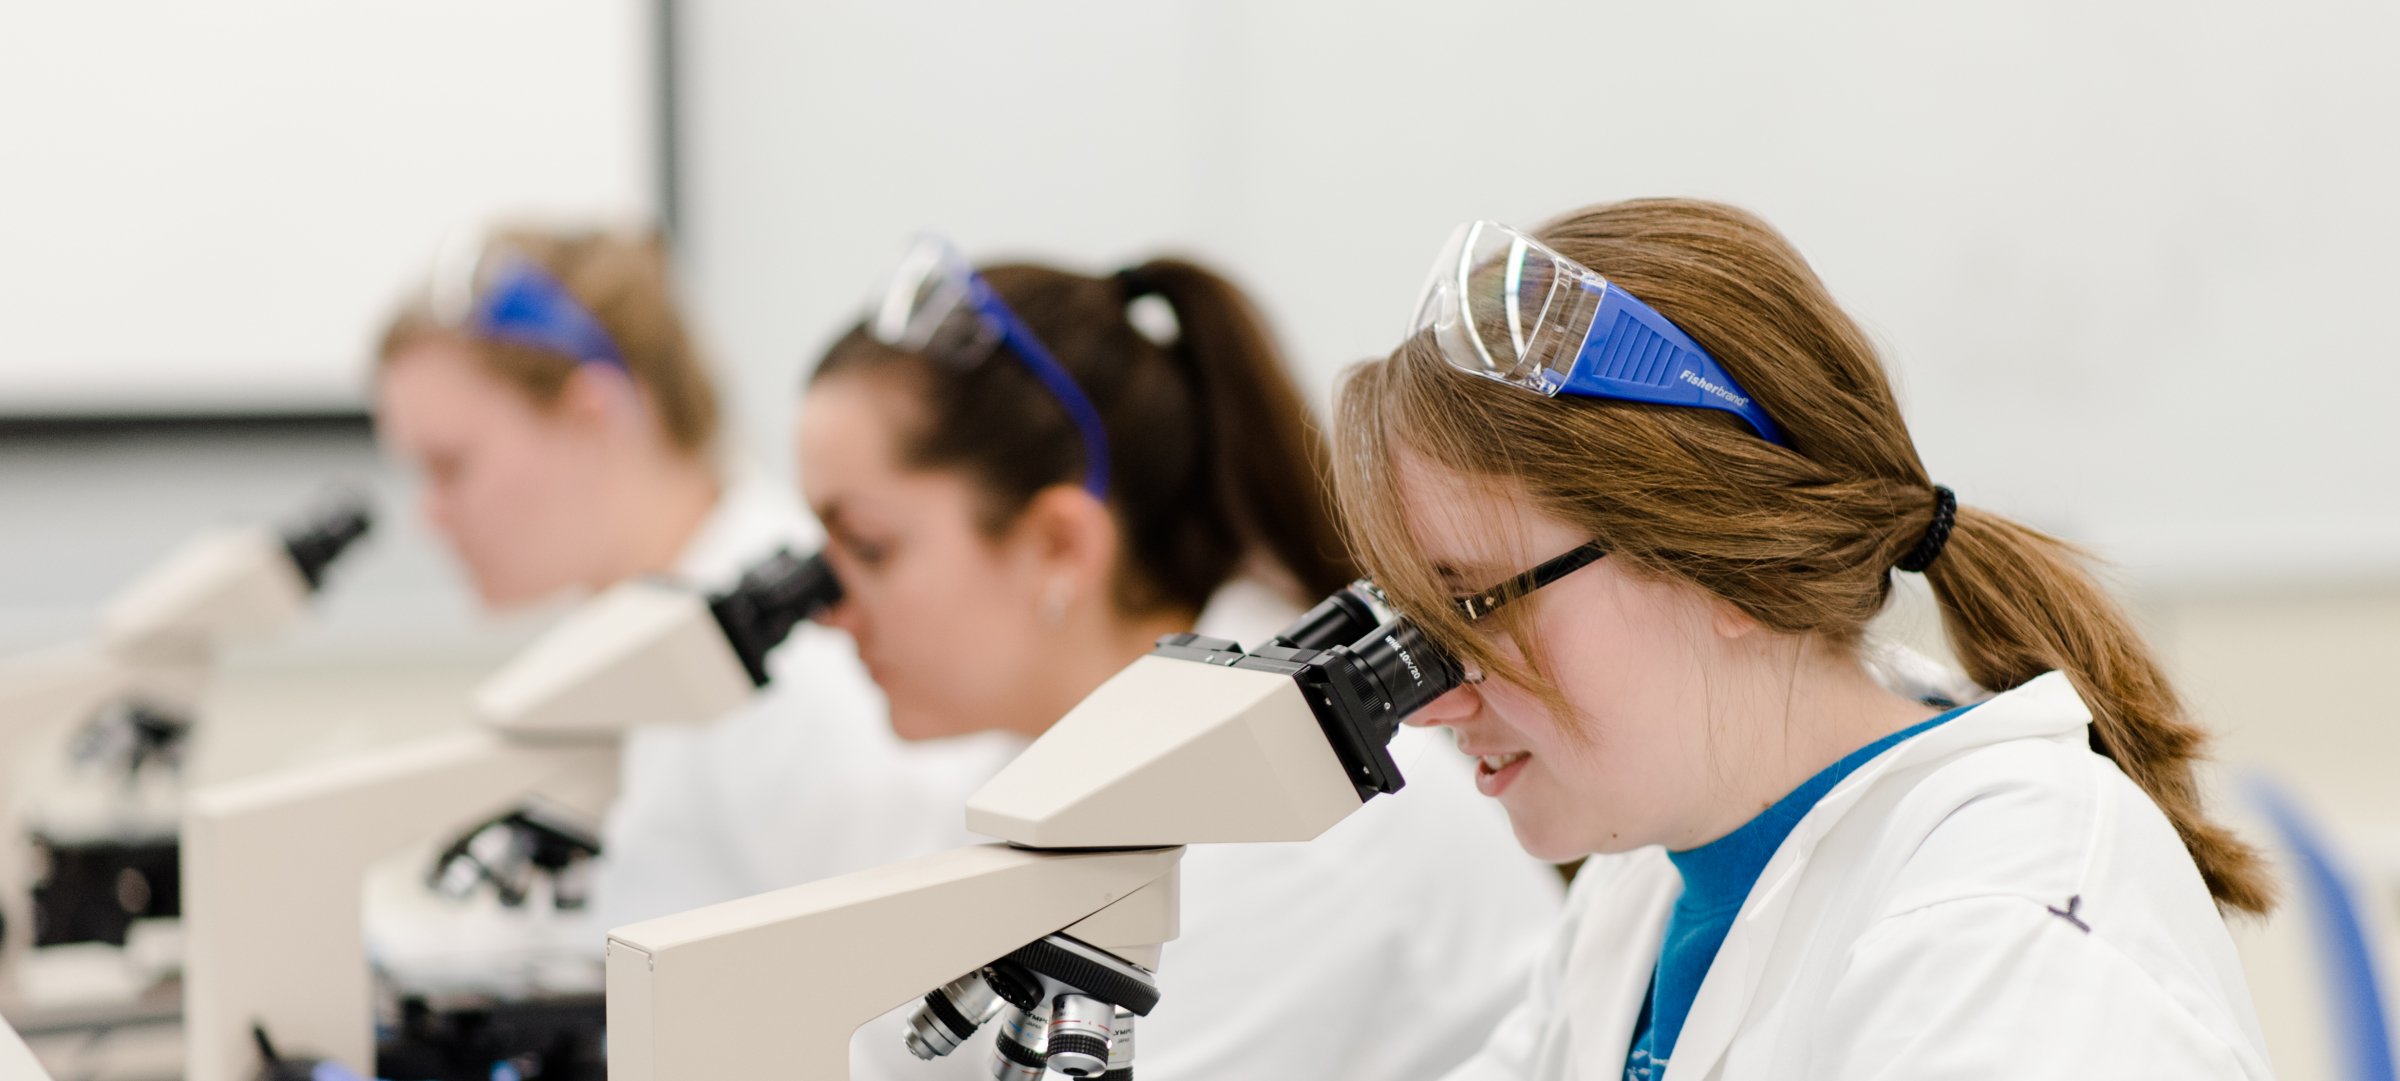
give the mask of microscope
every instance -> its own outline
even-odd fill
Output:
[[[732,709],[769,681],[766,657],[801,622],[840,598],[840,588],[823,559],[780,552],[748,570],[730,590],[713,596],[656,580],[625,583],[589,600],[473,692],[474,729],[349,759],[307,766],[195,792],[185,808],[185,1020],[191,1081],[248,1081],[259,1073],[262,1035],[370,1075],[375,1056],[373,987],[362,927],[362,879],[369,866],[392,852],[501,815],[535,795],[574,810],[596,812],[615,794],[618,737],[630,726],[704,721]],[[476,829],[443,874],[515,876],[525,870],[506,840],[479,843]]]
[[[1178,863],[1185,844],[1309,840],[1403,781],[1386,747],[1402,719],[1463,681],[1458,665],[1363,582],[1331,597],[1258,649],[1189,634],[1172,635],[1092,693],[969,800],[967,826],[1006,843],[979,845],[614,929],[606,954],[610,1081],[785,1077],[832,1081],[849,1077],[849,1039],[858,1027],[916,998],[904,1041],[923,1060],[951,1053],[985,1025],[998,1024],[992,1075],[1005,1081],[1074,1078],[1130,1079],[1137,1022],[1161,1000],[1160,947],[1178,934]]]
[[[176,917],[181,909],[176,825],[182,793],[181,768],[198,701],[222,645],[264,637],[300,622],[332,563],[370,529],[370,515],[362,499],[344,494],[328,500],[316,512],[280,531],[257,527],[211,532],[193,539],[121,591],[106,608],[93,640],[0,661],[0,822],[0,933],[9,949],[89,942],[123,946],[135,921]],[[15,785],[68,726],[75,726],[71,754],[39,802],[23,809]],[[30,839],[37,876],[26,873],[24,841]]]
[[[0,1077],[12,1081],[52,1081],[50,1076],[15,1032],[4,1019],[0,1019]]]

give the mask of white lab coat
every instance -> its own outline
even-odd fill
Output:
[[[880,693],[867,676],[846,634],[806,622],[770,657],[771,683],[749,704],[709,724],[639,728],[626,741],[620,792],[607,816],[593,902],[601,934],[606,929],[821,879],[973,842],[962,821],[965,799],[1024,748],[1023,739],[999,733],[910,744],[891,733]],[[821,531],[787,491],[759,476],[734,480],[676,563],[676,576],[715,590],[730,586],[748,566],[786,545],[805,555],[821,545]]]
[[[1378,797],[1313,841],[1293,844],[1194,845],[1182,859],[1181,936],[1165,946],[1159,976],[1163,1000],[1137,1027],[1136,1075],[1146,1081],[1305,1078],[1315,1081],[1414,1081],[1436,1078],[1474,1052],[1522,989],[1557,913],[1562,891],[1556,871],[1521,853],[1499,805],[1474,791],[1470,763],[1444,733],[1410,728],[1395,738],[1392,751],[1407,781],[1401,793]],[[989,1031],[932,1066],[901,1050],[902,1012],[863,1027],[852,1045],[855,1081],[932,1081],[988,1078],[993,1053]],[[1256,644],[1298,612],[1266,587],[1243,580],[1222,589],[1198,622],[1199,633]]]
[[[1764,869],[1702,984],[1663,1081],[1753,1078],[2269,1078],[2265,1047],[2231,941],[2194,866],[2162,812],[2087,740],[2088,711],[2063,675],[2051,672],[1883,754],[1840,783],[1804,817]],[[1591,859],[1574,883],[1564,920],[1524,1002],[1452,1081],[1617,1081],[1681,881],[1661,849]]]

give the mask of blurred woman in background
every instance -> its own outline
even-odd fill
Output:
[[[499,611],[596,591],[637,576],[664,575],[710,590],[730,586],[744,568],[784,547],[811,552],[822,536],[782,486],[719,457],[719,403],[670,283],[667,255],[656,237],[589,230],[501,230],[439,270],[429,290],[399,312],[382,337],[375,374],[376,429],[385,445],[422,478],[422,514],[455,553],[484,604]],[[804,623],[771,659],[772,682],[750,706],[706,726],[636,730],[625,745],[621,791],[607,818],[593,903],[598,921],[578,928],[597,959],[605,928],[792,885],[966,842],[959,810],[969,792],[1018,750],[1008,739],[911,746],[894,739],[845,639]]]
[[[1238,289],[1199,265],[1163,258],[1102,278],[1020,263],[975,271],[939,242],[925,242],[905,261],[865,321],[837,340],[810,377],[799,413],[802,488],[831,537],[827,553],[847,591],[825,620],[852,634],[901,734],[915,741],[993,731],[1035,737],[1164,634],[1188,630],[1254,644],[1354,576],[1325,499],[1326,453],[1318,430],[1256,311]],[[1161,1003],[1139,1028],[1138,1075],[1152,1081],[1265,1076],[1388,1081],[1435,1077],[1470,1053],[1520,987],[1560,889],[1553,871],[1513,850],[1495,808],[1476,799],[1465,766],[1413,731],[1393,744],[1410,784],[1305,845],[1198,845],[1182,860],[1181,937],[1165,945]],[[932,1075],[902,1053],[896,1025],[862,1028],[854,1075],[895,1081]],[[989,1046],[961,1048],[939,1064],[948,1076],[989,1076]],[[1140,306],[1159,316],[1156,336],[1141,329]]]

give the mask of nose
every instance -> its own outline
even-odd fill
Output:
[[[1429,727],[1452,725],[1474,714],[1480,706],[1479,692],[1473,684],[1461,686],[1443,694],[1405,719],[1404,723],[1412,726]]]
[[[859,604],[845,588],[844,596],[823,610],[815,617],[818,622],[842,631],[857,639],[861,636],[863,620]]]

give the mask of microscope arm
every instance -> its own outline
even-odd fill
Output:
[[[127,686],[129,674],[110,655],[90,642],[58,646],[0,659],[0,731],[8,734],[43,727],[49,722],[82,717]]]
[[[15,1031],[0,1019],[0,1076],[13,1081],[51,1081],[51,1076],[40,1064]]]
[[[363,875],[371,864],[400,848],[497,812],[538,790],[576,806],[604,807],[616,784],[618,754],[615,742],[531,743],[481,728],[330,764],[312,764],[196,792],[187,806],[183,836],[186,1030],[192,1081],[248,1081],[259,1065],[250,1026],[260,1023],[279,1045],[323,1056],[370,1075],[373,1065],[372,990],[361,917]]]
[[[618,928],[610,934],[607,965],[610,1081],[758,1077],[761,1064],[772,1063],[778,1076],[837,1081],[849,1077],[849,1036],[861,1025],[1049,934],[1061,931],[1147,968],[1156,966],[1159,945],[1176,936],[1179,848],[1097,852],[1056,852],[983,844]]]

